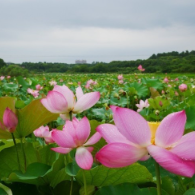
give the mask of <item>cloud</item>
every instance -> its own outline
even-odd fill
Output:
[[[55,28],[48,31],[40,31],[37,35],[34,30],[28,33],[22,32],[16,41],[1,40],[1,45],[0,52],[5,58],[7,50],[11,50],[9,56],[15,56],[15,61],[19,61],[16,58],[21,58],[20,62],[25,60],[26,55],[26,61],[44,61],[51,60],[73,63],[78,58],[85,58],[88,62],[97,61],[104,61],[108,62],[114,60],[128,60],[140,58],[147,58],[154,53],[176,50],[176,51],[191,50],[195,47],[195,43],[190,40],[195,40],[195,28],[180,26],[176,26],[164,28],[160,27],[151,29],[139,30],[105,28],[97,28],[93,27],[85,28],[73,28],[69,29],[59,28]]]
[[[1,2],[0,13],[2,17],[0,17],[0,22],[3,27],[11,28],[11,27],[24,29],[37,27],[44,28],[49,26],[66,28],[73,27],[89,27],[114,28],[124,28],[139,29],[150,28],[156,26],[169,26],[175,23],[188,25],[195,24],[194,18],[195,14],[194,10],[195,2],[191,0],[184,1],[182,0],[175,1],[171,0],[158,1],[154,0],[140,1],[142,0],[97,0],[99,1],[84,0],[80,1],[76,0],[27,0],[3,0]]]
[[[194,50],[195,46],[195,11],[194,13],[195,4],[195,0],[176,0],[166,0],[162,1],[150,0],[145,1],[137,0],[97,0],[99,1],[84,0],[80,1],[76,0],[22,0],[2,0],[0,8],[0,22],[1,26],[0,31],[0,57],[8,61],[20,62],[25,61],[49,61],[73,63],[77,59],[86,59],[88,62],[97,61],[128,60],[140,58],[142,59],[147,58],[154,53],[172,51]]]

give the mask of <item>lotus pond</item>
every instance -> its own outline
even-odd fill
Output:
[[[0,194],[4,195],[40,195],[125,195],[129,194],[138,195],[186,195],[195,194],[195,132],[195,75],[191,74],[141,74],[118,75],[114,74],[39,74],[28,78],[0,76]]]

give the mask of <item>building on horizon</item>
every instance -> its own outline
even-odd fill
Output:
[[[87,61],[85,60],[77,60],[76,59],[75,64],[87,64]]]

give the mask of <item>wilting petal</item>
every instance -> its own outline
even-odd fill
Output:
[[[98,92],[90,92],[92,93],[87,93],[85,94],[81,97],[79,99],[75,105],[73,112],[75,113],[79,113],[85,110],[86,110],[96,104],[100,97],[100,93]]]
[[[77,145],[83,145],[86,141],[90,134],[90,124],[87,118],[88,117],[83,117],[79,122],[79,123],[76,128],[76,135],[77,139],[76,141]]]
[[[74,107],[75,101],[75,97],[73,92],[66,86],[65,85],[61,86],[55,85],[54,89],[52,90],[55,91],[56,91],[62,94],[66,100],[68,105],[68,107],[67,105],[68,109],[70,109]]]
[[[84,95],[81,87],[79,86],[80,87],[76,88],[76,93],[77,101]]]
[[[129,141],[139,145],[142,146],[146,146],[150,144],[151,136],[150,128],[149,127],[147,122],[141,115],[134,111],[126,108],[115,107],[111,106],[112,112],[113,110],[113,115],[114,121],[118,129]]]
[[[194,162],[188,161],[186,161],[180,158],[175,154],[163,148],[157,146],[151,145],[147,147],[148,151],[150,154],[155,160],[161,166],[165,169],[172,173],[183,176],[188,177],[192,177],[194,174],[195,169]]]
[[[72,149],[70,148],[57,147],[55,148],[51,148],[51,150],[56,151],[54,152],[65,154],[69,153]]]
[[[101,134],[98,132],[97,132],[92,136],[91,137],[84,145],[85,146],[92,145],[98,142],[101,138]]]
[[[104,165],[111,168],[124,167],[136,162],[137,161],[147,154],[147,150],[144,148],[139,148],[128,144],[122,143],[110,143],[102,148],[96,155],[96,159]]]
[[[99,125],[96,129],[102,136],[106,141],[108,143],[116,142],[125,143],[129,143],[129,139],[128,141],[119,131],[115,125],[109,124],[101,124],[103,125]]]
[[[63,132],[65,131],[57,130],[53,130],[52,133],[52,139],[60,146],[66,148],[75,148],[77,146],[75,142],[74,141],[73,137],[68,133]]]
[[[93,162],[93,158],[91,153],[84,147],[80,147],[78,148],[77,148],[75,156],[75,159],[79,167],[83,168],[81,169],[89,170],[92,166]]]
[[[181,158],[185,160],[195,160],[195,154],[194,150],[195,146],[195,140],[191,140],[191,141],[184,142],[175,146],[175,147],[170,150],[172,152]]]
[[[157,145],[165,148],[178,141],[182,136],[184,132],[186,120],[186,116],[185,111],[179,111],[181,112],[177,112],[170,114],[163,119],[158,128],[156,132],[155,139],[155,144]]]
[[[53,113],[62,113],[66,111],[67,109],[67,102],[65,98],[59,93],[57,92],[51,91],[49,92],[48,93],[48,94],[46,98],[41,99],[41,102],[46,109]]]

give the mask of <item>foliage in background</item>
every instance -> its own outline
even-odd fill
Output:
[[[166,53],[153,54],[152,56],[145,60],[137,59],[139,60],[123,61],[113,61],[109,63],[101,62],[93,62],[90,64],[76,64],[58,63],[54,63],[40,62],[36,63],[30,62],[23,62],[20,66],[24,68],[35,73],[40,72],[53,72],[82,73],[118,73],[116,72],[123,73],[127,73],[138,72],[137,67],[141,64],[145,68],[145,72],[150,73],[181,73],[185,72],[186,73],[190,73],[195,72],[195,52],[193,49],[191,52],[187,51],[179,53],[175,51]]]
[[[0,74],[4,76],[8,76],[8,75],[12,77],[15,76],[28,76],[29,71],[27,69],[20,67],[22,66],[16,65],[11,65],[7,66],[8,65],[4,66],[0,69]]]
[[[3,59],[0,58],[0,68],[3,68],[1,67],[6,66],[6,64]]]

